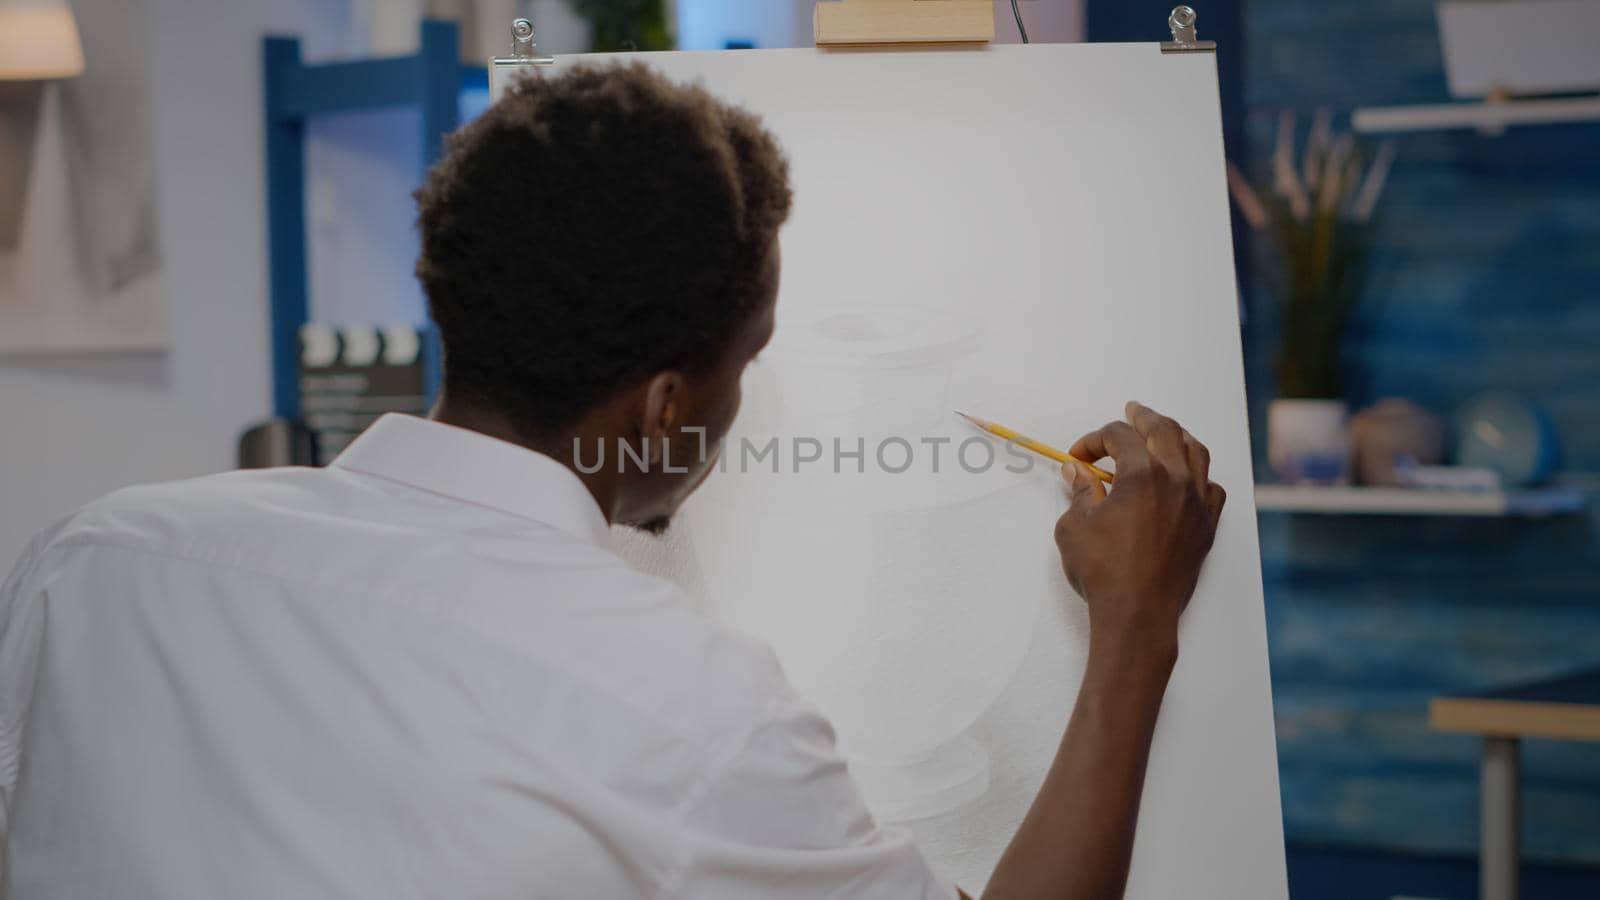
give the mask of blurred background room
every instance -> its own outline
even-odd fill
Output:
[[[1200,0],[1201,38],[1216,40],[1244,330],[1290,891],[1295,898],[1510,897],[1538,898],[1600,898],[1600,40],[1600,0]],[[775,48],[812,45],[811,0],[0,0],[0,557],[9,567],[33,532],[105,492],[133,483],[180,478],[250,464],[325,461],[383,410],[425,411],[439,374],[413,261],[413,191],[446,134],[488,105],[484,59],[509,52],[508,22],[525,14],[539,27],[539,51]],[[1046,42],[1163,41],[1170,1],[996,0],[996,40]],[[302,65],[336,62],[340,69],[315,92],[298,80]],[[1005,179],[1004,158],[983,167]]]

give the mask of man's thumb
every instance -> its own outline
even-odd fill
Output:
[[[1074,509],[1092,506],[1106,496],[1099,480],[1081,462],[1069,461],[1062,464],[1062,476],[1067,488],[1070,502]]]

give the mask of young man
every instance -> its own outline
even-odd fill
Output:
[[[422,254],[418,269],[446,347],[445,391],[431,420],[385,417],[327,468],[234,473],[113,493],[36,538],[0,593],[0,829],[5,838],[4,897],[149,898],[411,897],[952,898],[905,833],[873,823],[820,715],[790,690],[769,650],[697,617],[674,586],[632,570],[605,547],[609,523],[660,531],[702,478],[739,405],[741,372],[771,336],[780,269],[777,235],[790,204],[784,157],[753,116],[637,67],[580,70],[523,86],[462,131],[419,194]],[[1207,477],[1207,451],[1171,420],[1131,403],[1128,422],[1110,423],[1071,448],[1082,459],[1114,458],[1119,481],[1110,495],[1079,466],[1066,470],[1073,501],[1055,533],[1067,575],[1090,609],[1088,668],[1056,761],[984,894],[993,897],[1117,897],[1124,885],[1150,736],[1177,651],[1177,624],[1211,543],[1224,495]],[[573,453],[621,441],[648,464],[580,472]]]

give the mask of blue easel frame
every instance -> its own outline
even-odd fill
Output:
[[[401,106],[419,107],[423,171],[438,160],[445,136],[459,126],[459,98],[463,88],[486,80],[486,72],[459,64],[457,29],[452,22],[425,20],[420,25],[419,52],[408,56],[307,65],[302,63],[299,38],[270,35],[262,39],[265,124],[273,409],[276,416],[294,420],[300,413],[298,378],[299,330],[309,319],[309,284],[306,215],[305,137],[309,120],[315,116]],[[441,372],[439,345],[430,328],[423,350],[424,386],[429,398],[436,396]]]

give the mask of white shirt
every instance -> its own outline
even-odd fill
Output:
[[[0,592],[0,829],[7,851],[2,894],[10,900],[188,898],[951,898],[955,890],[939,881],[905,832],[876,827],[835,748],[831,727],[791,691],[769,649],[702,619],[672,584],[637,572],[607,549],[607,523],[580,480],[554,460],[480,434],[414,418],[386,416],[327,468],[240,472],[115,492],[36,538]]]

